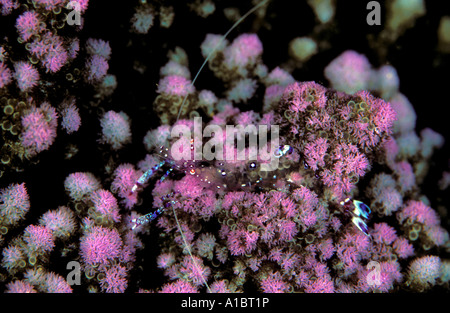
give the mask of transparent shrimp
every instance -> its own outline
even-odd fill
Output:
[[[137,219],[132,219],[132,227],[133,229],[140,225],[150,222],[155,219],[164,212],[167,208],[171,206],[180,235],[193,263],[198,270],[199,267],[193,256],[189,245],[183,232],[176,213],[171,201],[164,201],[171,195],[168,195],[162,198],[164,205],[155,211],[147,214]],[[168,165],[169,169],[164,173],[160,179],[161,180],[165,179],[171,172],[175,170],[175,163],[168,158],[162,160],[156,165],[144,173],[136,182],[132,188],[131,193],[137,192],[141,186],[145,184],[157,173],[165,166]],[[207,57],[198,71],[191,83],[191,86],[193,86],[202,70],[210,58],[212,56],[219,46],[234,29],[246,18],[254,12],[268,3],[270,0],[263,0],[252,8],[231,26],[231,28],[223,35],[221,39]],[[177,117],[177,122],[179,119],[183,108],[187,99],[187,94],[184,98],[179,110]],[[202,277],[204,284],[209,292],[212,292],[206,280]],[[189,170],[196,171],[195,166]]]

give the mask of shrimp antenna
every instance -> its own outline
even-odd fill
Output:
[[[267,3],[270,0],[264,0],[252,8],[231,26],[231,27],[221,38],[214,48],[209,54],[203,63],[192,81],[190,85],[192,87],[197,79],[200,73],[212,55],[216,50],[220,44],[224,41],[231,31],[235,28],[246,18],[255,11]],[[199,268],[193,256],[190,248],[188,244],[185,236],[183,232],[173,205],[172,208],[174,215],[180,234],[191,259],[197,270],[200,274]],[[179,110],[176,121],[178,121],[184,105],[187,99],[188,94],[184,98]],[[203,282],[210,293],[212,292],[208,284],[203,276],[201,275]]]
[[[264,0],[252,8],[238,20],[234,23],[231,27],[221,38],[209,54],[205,60],[196,74],[190,85],[192,87],[197,79],[200,73],[203,69],[206,64],[209,60],[211,56],[215,53],[217,49],[222,43],[230,33],[233,30],[246,18],[255,11],[267,3],[270,0]],[[187,99],[188,95],[189,94],[186,94],[180,107],[177,117],[177,121],[179,120],[182,109]]]
[[[178,219],[177,216],[174,206],[172,206],[172,208],[177,225],[182,238],[185,246],[194,265],[202,279],[204,284],[210,293],[212,293],[212,292],[206,280],[201,273],[200,269],[193,256],[190,248],[188,243],[187,242],[185,237]]]

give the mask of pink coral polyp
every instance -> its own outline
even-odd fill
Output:
[[[90,265],[106,264],[108,261],[119,257],[122,245],[122,240],[117,230],[105,228],[100,226],[96,226],[87,234],[82,237],[80,241],[80,252],[84,262]]]
[[[169,95],[184,97],[189,94],[191,94],[194,92],[194,88],[190,80],[182,76],[174,75],[170,75],[161,79],[158,85],[157,93],[163,93]]]

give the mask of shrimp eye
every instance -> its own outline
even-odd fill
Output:
[[[291,154],[293,152],[293,148],[289,145],[280,145],[274,152],[274,156],[278,158],[279,158],[287,154]]]
[[[293,151],[293,147],[292,147],[288,145],[287,146],[286,154],[291,154]]]
[[[279,149],[278,149],[274,151],[274,156],[278,158],[280,158],[282,155],[282,151]]]

